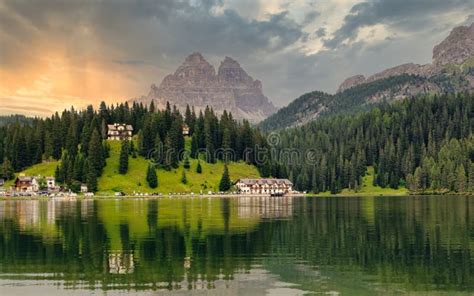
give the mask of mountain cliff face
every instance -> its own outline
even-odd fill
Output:
[[[368,77],[357,75],[347,78],[340,86],[336,94],[332,95],[319,92],[312,92],[303,95],[262,122],[260,126],[264,131],[301,125],[320,117],[340,113],[348,113],[367,110],[373,106],[382,102],[390,102],[418,95],[438,93],[453,93],[466,91],[470,92],[474,91],[474,24],[467,27],[455,27],[446,39],[434,47],[432,64],[421,65],[409,63],[390,68]]]
[[[427,78],[433,78],[433,80],[441,80],[445,81],[450,79],[467,81],[467,84],[455,85],[453,90],[458,91],[470,91],[474,90],[474,79],[473,75],[469,69],[474,65],[474,23],[469,26],[463,26],[454,28],[446,39],[434,47],[433,51],[432,64],[421,65],[412,63],[403,64],[383,71],[366,78],[362,75],[356,75],[345,80],[338,89],[338,93],[364,83],[369,83],[373,81],[399,75],[405,74],[416,75]],[[411,95],[416,95],[416,92]]]
[[[238,119],[246,119],[255,123],[260,121],[272,114],[277,110],[263,93],[261,81],[252,79],[241,67],[238,62],[229,57],[225,57],[218,69],[217,73],[212,65],[207,62],[200,53],[193,53],[185,59],[184,63],[178,68],[174,74],[167,75],[159,86],[152,85],[148,94],[134,101],[149,103],[153,100],[158,107],[164,107],[167,101],[181,109],[185,109],[187,104],[195,107],[196,111],[202,110],[209,106],[213,108],[217,113],[221,113],[225,110],[232,112],[233,116]]]

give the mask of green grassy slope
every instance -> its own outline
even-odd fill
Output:
[[[133,158],[129,157],[129,169],[126,175],[122,175],[118,174],[120,147],[120,141],[110,141],[110,156],[107,160],[107,164],[102,175],[99,179],[99,191],[103,193],[110,193],[116,191],[123,191],[127,193],[140,192],[148,193],[153,192],[169,193],[170,192],[190,192],[199,193],[201,189],[206,193],[209,191],[217,191],[219,182],[225,165],[221,162],[213,164],[209,164],[201,160],[202,174],[195,173],[198,160],[190,159],[191,168],[186,170],[187,184],[182,184],[181,179],[183,167],[169,171],[161,169],[157,170],[158,181],[159,185],[156,189],[149,188],[146,182],[146,172],[149,161],[141,157]],[[230,163],[228,166],[231,178],[234,181],[245,176],[250,178],[260,176],[256,167],[240,162],[238,163]]]
[[[30,167],[19,173],[16,173],[17,176],[21,174],[23,174],[29,176],[39,176],[37,175],[46,176],[54,176],[55,170],[59,162],[60,161],[48,161],[40,164],[37,164],[31,167]],[[10,187],[14,182],[14,180],[10,180],[6,182],[6,187]]]
[[[400,187],[398,189],[386,188],[379,187],[373,185],[375,175],[373,167],[368,167],[366,175],[363,177],[363,181],[361,189],[357,191],[347,189],[343,189],[341,193],[335,195],[340,196],[378,196],[382,195],[387,196],[396,196],[405,195],[409,194],[408,189]],[[329,192],[324,192],[317,195],[325,196],[328,195],[333,195]]]
[[[146,181],[146,173],[148,165],[148,160],[139,156],[136,158],[129,157],[129,169],[126,175],[122,175],[118,174],[119,159],[121,142],[119,141],[109,141],[110,147],[110,156],[106,161],[106,166],[102,175],[98,180],[99,194],[112,194],[115,192],[122,191],[128,194],[135,192],[149,193],[156,192],[166,194],[170,192],[191,192],[198,193],[202,190],[205,194],[209,191],[218,191],[218,186],[224,167],[222,161],[211,165],[201,160],[202,174],[196,173],[197,160],[190,159],[191,168],[186,170],[187,184],[181,184],[181,178],[183,169],[182,165],[177,169],[169,171],[162,169],[157,169],[158,182],[159,184],[157,188],[153,189],[149,187]],[[258,177],[259,173],[256,167],[242,162],[232,163],[228,165],[230,176],[232,181],[245,177],[250,178]],[[53,176],[58,162],[47,162],[35,165],[22,172],[26,175],[34,175]],[[189,147],[188,142],[186,147]]]

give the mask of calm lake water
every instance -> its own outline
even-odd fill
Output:
[[[178,199],[81,200],[77,201],[32,200],[0,201],[0,295],[121,295],[128,293],[135,295],[189,294],[236,295],[291,295],[314,294],[347,295],[474,295],[474,197],[427,197],[295,198],[268,198],[210,199],[206,198]]]

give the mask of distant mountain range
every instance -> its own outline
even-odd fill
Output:
[[[163,108],[168,102],[184,112],[186,105],[194,107],[196,111],[202,110],[209,106],[218,114],[226,110],[231,112],[236,119],[246,119],[254,123],[261,121],[278,110],[263,93],[260,80],[255,80],[244,71],[237,61],[229,57],[225,57],[218,69],[217,73],[212,65],[208,63],[200,53],[195,52],[187,57],[182,65],[172,74],[167,75],[158,87],[153,84],[147,95],[131,100],[148,104],[153,100],[157,107]]]
[[[417,95],[430,93],[434,94],[462,92],[466,91],[470,92],[474,90],[474,23],[469,26],[462,26],[454,28],[446,39],[434,47],[432,64],[421,65],[410,63],[397,66],[375,74],[367,78],[362,75],[357,75],[347,78],[340,86],[334,95],[316,91],[304,94],[259,124],[264,131],[301,125],[320,117],[337,113],[354,112],[367,109],[376,104],[383,102],[389,102]]]

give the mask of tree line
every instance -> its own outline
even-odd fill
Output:
[[[298,190],[339,193],[344,188],[359,190],[368,166],[373,166],[375,170],[375,185],[394,188],[402,186],[416,192],[438,191],[447,192],[474,192],[474,138],[472,134],[474,123],[473,94],[446,94],[438,96],[426,96],[408,99],[392,104],[384,104],[370,111],[351,116],[342,115],[321,119],[301,127],[283,130],[278,133],[279,143],[273,147],[264,168],[267,174],[280,177],[290,177]],[[295,151],[293,159],[282,157],[283,153],[288,150]],[[311,151],[311,159],[305,158],[307,151]]]
[[[128,156],[141,156],[149,159],[153,170],[159,167],[169,170],[178,167],[180,162],[186,162],[187,157],[197,158],[204,154],[206,162],[213,163],[219,160],[230,161],[244,160],[257,165],[252,155],[245,156],[243,152],[256,146],[265,145],[265,139],[259,131],[251,127],[248,121],[239,122],[232,118],[232,114],[225,112],[219,117],[210,106],[198,113],[188,106],[184,114],[168,103],[163,110],[158,110],[152,101],[149,106],[134,102],[130,107],[128,103],[107,106],[103,101],[97,110],[90,106],[83,110],[64,110],[61,114],[57,112],[49,118],[35,118],[29,121],[15,121],[0,127],[0,157],[3,161],[0,173],[1,177],[8,179],[14,178],[14,172],[18,172],[35,164],[50,160],[61,160],[54,175],[59,183],[63,183],[78,191],[81,183],[86,183],[91,191],[98,190],[97,179],[101,175],[109,154],[110,147],[107,143],[107,125],[115,122],[133,125],[137,146],[132,141],[123,143],[120,158],[119,173],[126,174],[128,167]],[[185,149],[183,126],[188,126],[191,139],[191,148]]]

